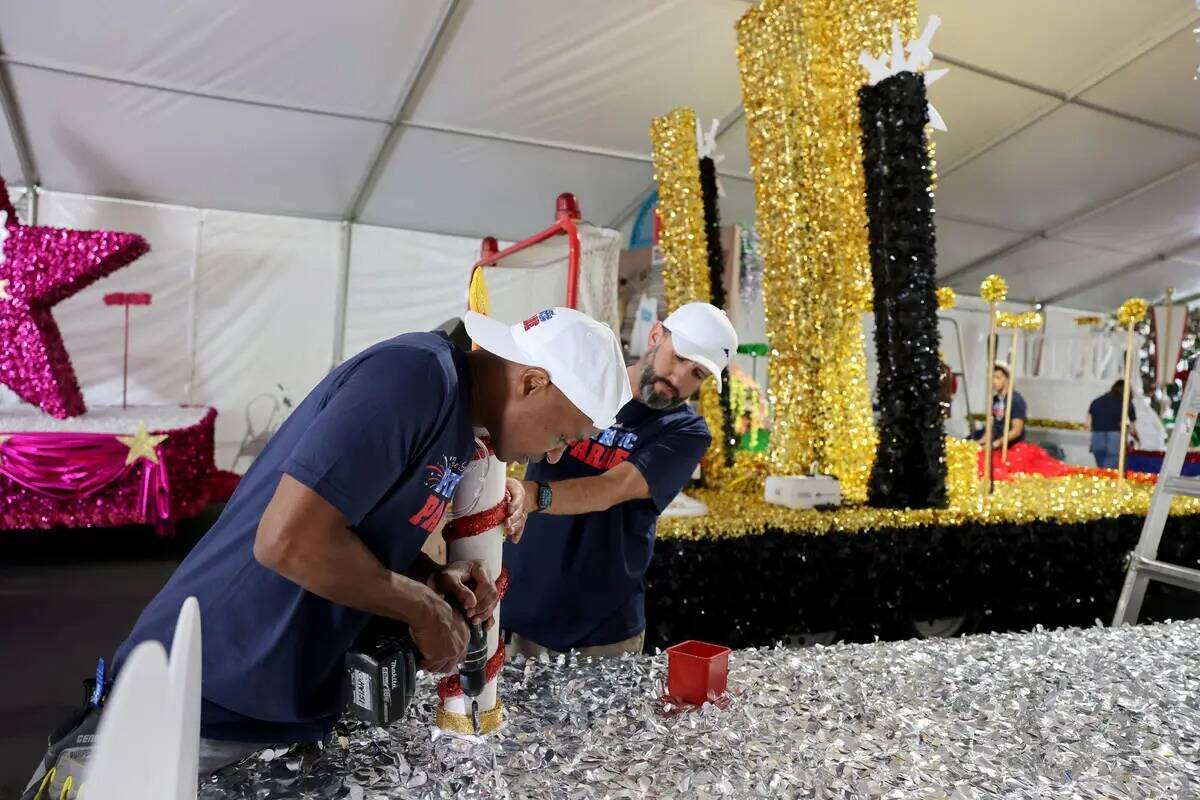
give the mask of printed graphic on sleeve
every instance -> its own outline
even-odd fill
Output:
[[[610,427],[590,439],[578,441],[568,449],[568,456],[599,469],[606,470],[613,468],[627,459],[636,445],[638,439],[637,434],[618,427]]]
[[[456,457],[443,456],[441,464],[426,465],[429,472],[426,482],[431,491],[423,506],[409,519],[410,523],[428,532],[433,532],[440,523],[462,478],[465,465],[460,463]]]

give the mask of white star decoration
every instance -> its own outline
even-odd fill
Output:
[[[720,119],[713,118],[708,132],[704,131],[699,120],[696,120],[696,137],[698,154],[699,158],[710,157],[714,163],[714,170],[725,159],[725,155],[717,153],[717,135]],[[724,197],[726,193],[718,176],[716,183],[718,197]]]
[[[869,73],[868,83],[873,86],[888,77],[907,71],[923,72],[926,88],[947,74],[948,69],[943,69],[924,71],[934,57],[929,44],[941,21],[939,16],[931,15],[920,37],[902,46],[898,23],[892,22],[892,48],[889,62],[886,54],[876,57],[865,50],[860,54],[858,61]],[[930,125],[937,130],[943,131],[947,130],[944,120],[933,106],[929,104],[928,109]]]

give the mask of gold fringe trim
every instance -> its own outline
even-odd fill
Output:
[[[1026,418],[1026,427],[1084,431],[1088,430],[1086,424],[1082,422],[1037,418]],[[982,422],[985,418],[983,414],[976,413],[971,415],[972,420],[978,422]]]
[[[436,724],[441,730],[467,735],[476,735],[470,714],[459,714],[447,711],[440,705],[437,710]],[[480,712],[480,735],[492,733],[503,725],[503,703],[498,699],[495,707],[487,711]]]

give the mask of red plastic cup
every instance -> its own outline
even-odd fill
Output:
[[[729,648],[695,640],[689,640],[668,648],[668,691],[670,696],[691,704],[700,705],[725,693],[727,686]]]

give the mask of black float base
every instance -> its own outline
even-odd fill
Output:
[[[696,540],[659,538],[647,579],[647,648],[664,647],[690,638],[742,648],[809,638],[866,641],[927,634],[932,628],[914,623],[931,620],[963,620],[962,626],[947,622],[932,627],[947,632],[1024,630],[1040,625],[1049,628],[1110,623],[1124,576],[1124,559],[1137,543],[1142,517],[1122,517],[1090,522],[943,526],[820,534],[776,530],[739,537]],[[1200,568],[1200,515],[1170,518],[1159,554],[1162,560]],[[1200,595],[1151,584],[1142,621],[1200,616]]]

